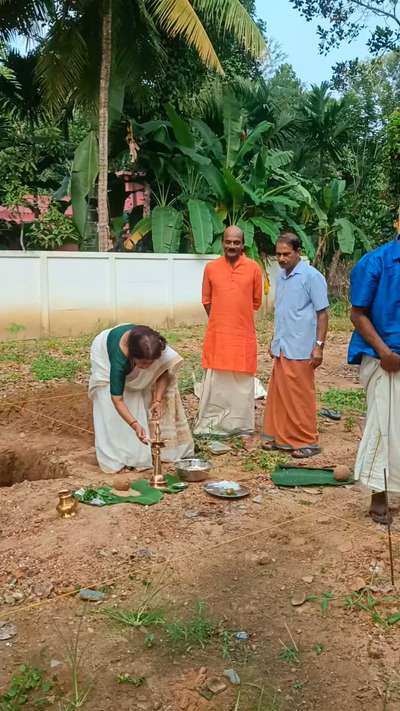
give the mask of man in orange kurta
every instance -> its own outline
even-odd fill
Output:
[[[219,434],[221,435],[254,432],[254,377],[257,366],[257,346],[254,316],[254,311],[260,308],[262,300],[262,273],[257,263],[244,255],[244,233],[235,225],[225,229],[223,240],[224,255],[206,266],[203,279],[202,302],[209,317],[203,348],[202,364],[205,371],[205,376],[197,423],[194,430],[196,434]]]

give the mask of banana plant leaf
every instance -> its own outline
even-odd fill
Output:
[[[181,118],[170,104],[166,104],[165,109],[173,130],[177,143],[181,146],[194,150],[195,146],[195,141],[189,124],[188,124]]]
[[[339,246],[341,250],[344,254],[353,254],[355,245],[355,238],[354,227],[352,223],[345,218],[337,218],[334,223],[336,230]]]
[[[99,157],[97,136],[92,129],[76,148],[72,167],[71,180],[71,199],[73,210],[73,221],[82,237],[84,236],[87,221],[88,211],[88,205],[87,198],[89,194],[94,187],[98,174],[99,168]]]
[[[280,222],[277,222],[261,216],[256,216],[250,218],[252,222],[261,232],[270,237],[274,245],[277,242],[280,232],[282,225]]]
[[[158,206],[153,209],[152,214],[152,233],[153,249],[155,253],[175,253],[179,251],[183,220],[183,215],[171,206]]]
[[[311,239],[305,231],[303,227],[290,218],[286,218],[287,224],[291,227],[301,240],[302,246],[306,255],[310,260],[314,259],[316,252],[314,245]]]
[[[203,201],[196,199],[190,199],[188,202],[189,217],[193,235],[195,249],[198,254],[206,254],[213,240],[214,231],[213,230],[213,224],[208,205]]]
[[[197,131],[204,143],[209,152],[217,162],[221,164],[224,160],[224,156],[222,146],[220,141],[217,136],[208,125],[204,122],[200,120],[195,120],[191,122],[193,127]]]
[[[223,117],[224,131],[224,136],[226,145],[225,158],[225,167],[229,169],[234,165],[241,146],[241,139],[243,128],[244,117],[243,112],[233,92],[229,90],[224,93]]]
[[[257,125],[244,142],[241,147],[237,154],[235,161],[235,165],[242,161],[249,151],[252,151],[260,137],[267,132],[272,128],[272,124],[267,121],[262,121]]]
[[[247,220],[240,219],[236,225],[243,231],[244,235],[244,244],[246,248],[252,248],[254,241],[254,224]]]

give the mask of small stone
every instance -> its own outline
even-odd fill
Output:
[[[378,643],[374,642],[371,642],[368,647],[368,654],[370,658],[375,659],[379,659],[383,657],[384,655],[383,651],[381,647]]]
[[[228,669],[224,670],[223,675],[228,678],[230,682],[234,685],[240,685],[241,681],[239,676],[235,670],[233,669]]]
[[[257,559],[257,565],[264,566],[269,564],[270,563],[270,559],[268,555],[266,554],[261,554]]]
[[[227,687],[225,683],[221,680],[215,677],[216,678],[211,678],[207,683],[207,687],[208,689],[211,693],[216,695],[225,691]]]
[[[304,547],[306,544],[306,539],[302,537],[293,537],[290,544],[296,547]],[[283,538],[281,542],[285,542]]]
[[[312,575],[307,575],[303,577],[302,576],[302,581],[307,584],[311,584],[314,580],[314,576]]]
[[[294,594],[291,600],[291,605],[297,607],[303,605],[306,601],[306,595],[304,592],[300,592]]]
[[[132,557],[143,558],[151,558],[153,554],[151,550],[146,548],[142,548],[140,549],[136,550]]]
[[[249,634],[245,631],[238,631],[235,636],[237,640],[242,641],[247,641],[249,638]]]
[[[95,590],[87,589],[81,589],[79,592],[79,596],[81,600],[88,601],[97,602],[105,599],[106,595],[103,592]]]
[[[10,639],[16,635],[17,634],[17,630],[16,626],[12,623],[8,622],[0,621],[0,641],[4,641]]]
[[[53,669],[58,667],[62,665],[64,663],[56,659],[52,659],[50,662],[50,668]]]
[[[212,454],[217,455],[224,454],[229,452],[232,451],[232,447],[216,440],[215,441],[211,441],[208,445],[208,449]]]
[[[367,587],[367,583],[364,579],[360,577],[357,577],[352,581],[351,586],[351,591],[356,592],[363,590]]]
[[[15,602],[14,596],[13,595],[9,593],[5,593],[3,596],[4,603],[9,605],[13,605]]]
[[[199,517],[200,513],[199,511],[185,511],[184,514],[185,517],[191,519]]]
[[[264,503],[263,502],[263,497],[260,495],[258,495],[252,499],[253,503],[260,504]]]
[[[48,581],[44,581],[44,582],[36,584],[33,590],[35,596],[42,599],[47,598],[50,596],[54,588],[53,582]]]

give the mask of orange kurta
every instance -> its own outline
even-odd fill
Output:
[[[262,276],[261,269],[255,261],[242,255],[233,266],[224,256],[206,265],[203,279],[202,304],[211,306],[207,330],[204,342],[202,363],[203,368],[251,374],[255,374],[257,367],[257,348],[254,313],[262,304]]]

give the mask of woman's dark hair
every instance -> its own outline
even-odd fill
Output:
[[[167,343],[165,338],[157,332],[151,328],[146,326],[135,326],[130,332],[127,339],[128,358],[133,368],[135,359],[153,361],[159,358],[166,347]]]
[[[277,242],[282,242],[286,244],[291,247],[294,251],[298,252],[301,247],[301,243],[298,237],[295,233],[289,232],[284,232],[279,235]]]

